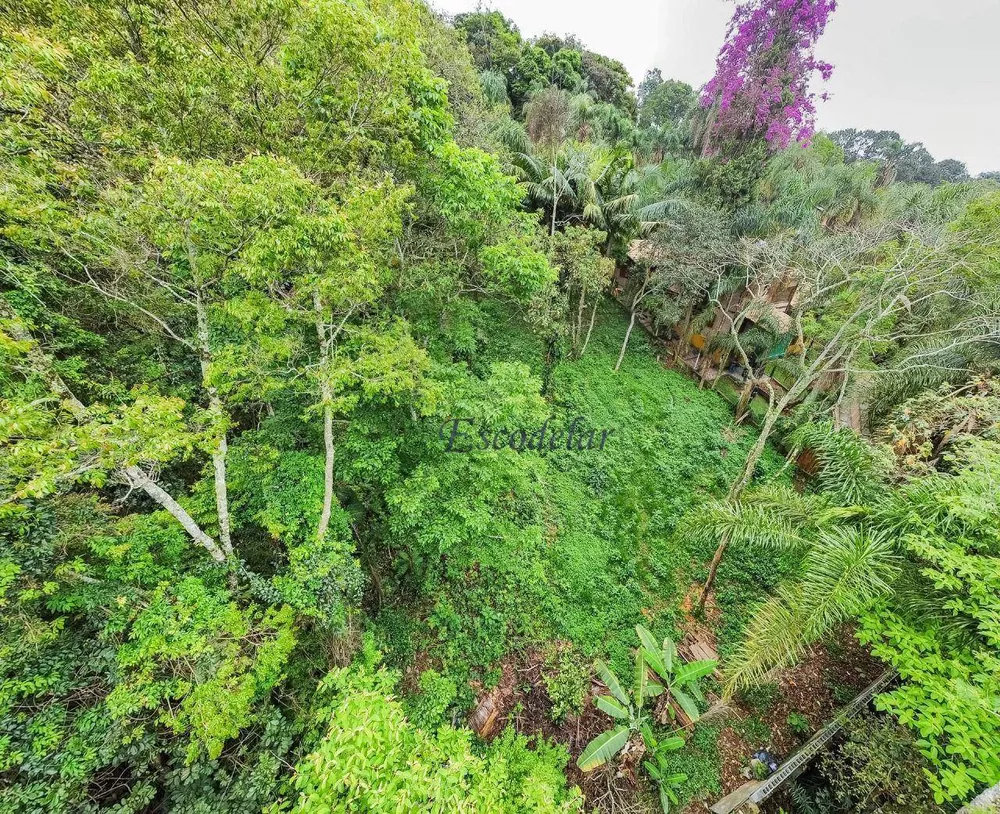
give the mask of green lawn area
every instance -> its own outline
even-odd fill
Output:
[[[550,549],[550,577],[561,602],[553,625],[558,634],[576,643],[589,655],[611,655],[616,668],[628,675],[633,626],[646,616],[656,633],[672,633],[682,592],[695,580],[702,578],[711,553],[672,536],[678,520],[692,504],[725,490],[742,466],[754,429],[733,429],[731,407],[712,390],[700,390],[689,377],[661,367],[642,332],[635,332],[620,372],[612,370],[626,326],[618,310],[609,308],[603,312],[585,356],[578,361],[560,363],[553,377],[552,403],[567,416],[583,415],[595,426],[617,429],[603,453],[550,458],[545,480],[559,534]],[[747,562],[734,569],[730,563],[720,577],[720,593],[734,610],[757,597],[772,579],[746,580]],[[781,462],[773,453],[765,460],[764,469],[772,472]]]
[[[537,536],[528,534],[520,555],[506,563],[504,549],[495,557],[489,540],[482,543],[482,559],[500,574],[495,580],[447,587],[431,609],[389,608],[379,618],[381,639],[391,661],[401,667],[420,649],[453,670],[459,684],[479,673],[488,684],[498,675],[489,669],[510,648],[548,639],[569,640],[585,658],[606,657],[620,674],[630,675],[635,623],[644,622],[658,634],[676,635],[679,602],[691,584],[704,578],[712,550],[673,536],[678,520],[692,504],[724,491],[741,467],[755,430],[733,425],[731,407],[722,397],[658,363],[643,331],[635,331],[621,371],[613,370],[626,325],[618,307],[607,302],[601,310],[586,355],[578,361],[562,360],[554,368],[549,396],[553,417],[561,424],[581,415],[590,427],[615,429],[603,451],[570,452],[538,458],[534,471],[541,504]],[[722,653],[737,638],[751,607],[774,585],[784,569],[732,550],[720,570],[717,595],[722,612],[719,633]],[[486,368],[491,361],[524,362],[541,378],[544,346],[532,333],[504,313],[489,319],[487,348],[499,348],[496,358],[479,360]],[[765,473],[777,471],[783,460],[770,451],[761,466]]]

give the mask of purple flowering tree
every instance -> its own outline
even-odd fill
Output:
[[[814,131],[817,95],[809,91],[810,81],[817,72],[824,81],[829,79],[834,66],[816,59],[815,46],[836,6],[836,0],[750,0],[738,4],[728,29],[726,41],[718,55],[716,74],[703,90],[701,103],[704,108],[714,108],[714,121],[706,139],[706,152],[725,142],[763,137],[773,149],[782,149],[792,141],[807,142]],[[825,92],[818,98],[827,99]]]

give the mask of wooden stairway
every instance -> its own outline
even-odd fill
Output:
[[[715,814],[728,814],[741,810],[748,804],[757,804],[769,798],[786,782],[800,775],[808,765],[830,742],[841,729],[844,723],[868,705],[874,696],[890,684],[897,674],[893,671],[887,671],[863,691],[832,720],[814,734],[812,738],[782,764],[771,776],[764,780],[748,782],[713,805],[710,810]]]

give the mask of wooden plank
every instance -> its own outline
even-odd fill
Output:
[[[711,806],[710,811],[714,814],[729,814],[743,807],[749,800],[751,796],[761,785],[760,781],[750,781],[737,789]]]
[[[698,638],[687,640],[683,640],[678,647],[678,652],[685,661],[713,660],[719,663],[719,657],[717,653],[710,643],[704,639]],[[722,681],[722,674],[718,668],[712,674],[716,680]]]

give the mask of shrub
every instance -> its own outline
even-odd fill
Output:
[[[569,715],[578,715],[583,711],[590,674],[590,667],[581,661],[575,652],[567,647],[550,650],[546,655],[543,677],[546,692],[552,704],[550,714],[553,721],[559,722]]]
[[[911,734],[891,718],[875,714],[867,714],[847,724],[847,738],[839,750],[824,755],[820,764],[822,772],[829,780],[835,802],[840,810],[857,814],[876,812],[883,814],[920,814],[940,811],[927,782],[928,764],[916,749]]]
[[[576,789],[567,790],[561,769],[568,757],[563,748],[543,746],[531,753],[526,739],[507,734],[481,757],[473,751],[470,732],[443,725],[434,733],[419,728],[406,718],[402,704],[393,697],[396,676],[383,670],[343,669],[332,671],[321,687],[321,692],[333,691],[327,735],[314,751],[300,763],[294,785],[300,794],[293,810],[300,812],[365,811],[374,814],[402,811],[495,812],[499,814],[551,814],[581,810],[581,797]]]

